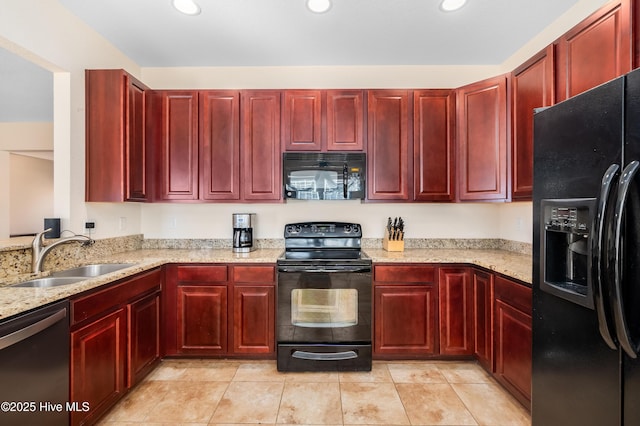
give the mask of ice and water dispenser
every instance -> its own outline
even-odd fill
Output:
[[[541,200],[542,252],[541,266],[542,272],[541,289],[562,298],[593,309],[593,301],[591,267],[591,237],[593,220],[595,212],[596,200],[592,198],[583,199]]]

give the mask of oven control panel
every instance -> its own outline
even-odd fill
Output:
[[[301,223],[294,223],[285,225],[284,236],[286,238],[311,238],[315,237],[332,238],[348,237],[359,238],[362,236],[362,230],[360,224],[337,222],[305,222]]]

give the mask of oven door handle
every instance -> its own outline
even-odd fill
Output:
[[[318,353],[303,351],[299,351],[297,350],[292,353],[292,357],[295,358],[307,360],[330,361],[355,359],[359,355],[354,351],[350,351],[327,353]]]
[[[294,273],[365,273],[371,271],[371,267],[367,266],[360,266],[356,267],[334,268],[316,268],[310,269],[303,267],[279,267],[277,272]]]

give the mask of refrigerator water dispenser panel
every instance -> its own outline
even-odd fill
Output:
[[[591,309],[594,307],[591,275],[591,234],[595,211],[596,202],[594,198],[582,199],[541,200],[541,224],[543,228],[541,270],[543,279],[540,284],[542,290]]]

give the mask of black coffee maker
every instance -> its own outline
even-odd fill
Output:
[[[236,213],[232,215],[233,231],[233,252],[249,252],[255,250],[253,243],[253,227],[255,226],[256,214],[252,213]]]

